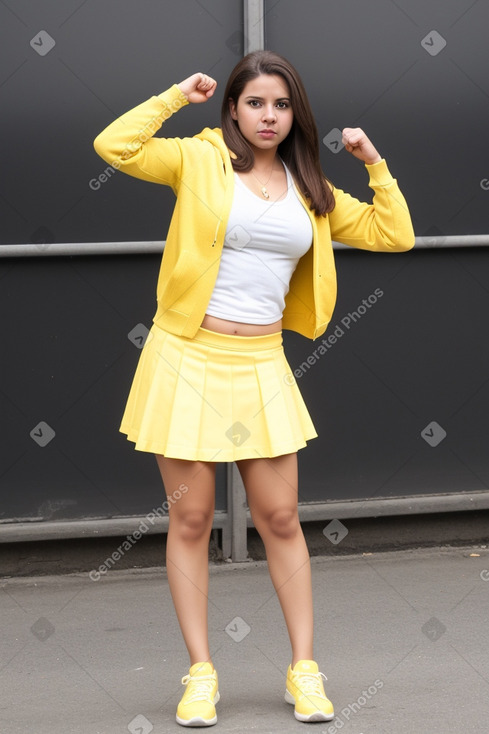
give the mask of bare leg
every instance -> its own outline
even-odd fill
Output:
[[[245,487],[253,522],[264,543],[271,578],[282,608],[292,648],[292,665],[303,659],[313,659],[313,605],[309,553],[299,521],[297,508],[298,492],[297,454],[293,453],[273,458],[244,460],[237,462]]]
[[[156,455],[157,462],[161,473],[170,507],[169,512],[169,528],[166,554],[168,579],[174,605],[178,620],[190,658],[190,665],[205,661],[211,662],[208,640],[208,548],[214,513],[215,499],[215,463],[179,460]],[[174,496],[177,498],[173,504],[169,498]]]

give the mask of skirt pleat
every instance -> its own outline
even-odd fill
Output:
[[[248,337],[221,334],[200,328],[193,339],[174,335],[153,325],[139,360],[120,427],[137,449],[180,459],[224,462],[263,457],[272,457],[297,451],[317,434],[283,350],[281,333]]]

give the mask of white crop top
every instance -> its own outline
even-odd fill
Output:
[[[257,324],[270,324],[281,319],[291,277],[301,256],[307,252],[312,243],[312,225],[306,210],[296,194],[289,170],[285,166],[288,189],[286,197],[279,201],[266,200],[254,194],[235,173],[235,186],[233,202],[228,222],[217,279],[206,311],[209,315],[238,322]]]

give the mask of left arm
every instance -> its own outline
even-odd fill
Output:
[[[347,151],[367,165],[371,165],[380,161],[382,157],[361,128],[345,128],[342,132],[342,141]]]
[[[391,175],[385,161],[365,134],[360,128],[345,128],[342,133],[345,149],[365,164],[370,177],[369,186],[375,191],[372,204],[362,202],[339,189],[334,189],[335,208],[329,215],[332,239],[357,248],[375,251],[402,251],[411,249],[414,245],[414,232],[408,207],[395,179]]]

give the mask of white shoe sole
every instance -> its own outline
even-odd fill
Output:
[[[294,710],[294,715],[297,720],[303,722],[308,722],[331,721],[335,717],[334,713],[328,714],[318,711],[308,715],[301,714]],[[287,689],[284,697],[286,702],[295,706],[295,699]]]

